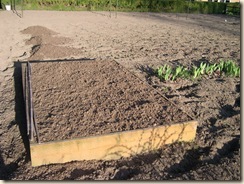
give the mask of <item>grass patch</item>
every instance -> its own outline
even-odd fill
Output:
[[[204,75],[206,75],[210,76],[214,74],[220,75],[224,75],[234,77],[240,77],[240,67],[236,65],[234,61],[230,60],[228,61],[220,61],[220,63],[210,64],[209,64],[202,62],[199,67],[195,66],[191,67],[193,68],[189,68],[182,66],[178,66],[174,68],[168,65],[161,66],[154,70],[154,74],[162,81],[174,81],[178,79],[179,78],[187,79],[191,79],[193,80],[199,78]]]

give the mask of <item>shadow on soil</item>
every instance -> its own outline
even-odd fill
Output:
[[[29,61],[31,63],[41,63],[56,62],[66,62],[73,61],[71,62],[78,61],[85,61],[83,62],[88,61],[95,60],[95,58],[80,58],[78,59],[64,59],[50,60],[33,60]],[[20,68],[21,66],[21,62],[23,64],[28,62],[28,61],[22,61],[20,62],[14,62],[16,63],[20,63],[19,66],[20,64]],[[21,76],[21,73],[20,74]]]
[[[27,127],[26,118],[25,105],[23,93],[22,74],[21,62],[14,62],[14,78],[15,96],[15,120],[17,123],[19,127],[19,129],[24,145],[27,154],[26,161],[29,160],[30,160],[30,155],[29,140],[27,134]]]
[[[188,172],[191,170],[193,170],[198,167],[201,163],[202,162],[201,159],[200,159],[203,154],[208,155],[210,151],[210,147],[207,147],[205,148],[191,149],[187,151],[182,159],[179,163],[173,165],[167,169],[168,174],[169,172],[168,179],[170,179],[183,175],[183,174]]]
[[[199,14],[195,16],[191,14],[176,14],[176,16],[174,15],[166,14],[148,13],[147,16],[148,18],[155,19],[159,21],[164,21],[173,22],[179,25],[188,25],[186,26],[195,25],[207,28],[221,32],[223,31],[227,32],[231,34],[239,34],[239,33],[230,29],[229,30],[225,29],[224,31],[223,27],[226,25],[239,25],[240,23],[240,19],[239,17],[235,17],[235,20],[231,20],[226,22],[225,20],[229,19],[233,19],[233,17],[232,16],[224,15],[210,15],[212,16],[207,15],[199,15]],[[221,25],[221,27],[217,26],[215,25]],[[186,20],[188,19],[192,20],[190,21]],[[199,16],[203,17],[201,18],[199,18]],[[219,24],[214,24],[215,22]],[[142,15],[139,16],[143,17]],[[211,20],[210,18],[211,16]]]
[[[19,62],[15,62],[14,65],[14,77],[15,97],[15,121],[10,122],[9,127],[7,128],[9,128],[15,124],[17,124],[19,128],[20,133],[25,147],[25,151],[23,157],[26,155],[26,160],[24,161],[29,161],[30,159],[29,141],[27,135],[26,123],[25,108],[23,97],[21,74],[21,63]],[[11,178],[11,174],[18,169],[18,164],[22,158],[21,157],[19,158],[15,161],[9,164],[4,164],[3,153],[1,149],[0,150],[0,179],[3,180],[10,180]]]
[[[228,105],[224,105],[222,108],[221,110],[220,108],[220,113],[221,117],[226,118],[227,118],[240,114],[239,109],[238,111],[233,109],[235,108],[231,105],[227,104]]]
[[[209,155],[211,151],[212,148],[210,147],[201,148],[193,149],[187,151],[182,159],[179,163],[173,165],[167,169],[168,174],[166,178],[171,179],[182,176],[183,174],[187,173],[192,170],[196,170],[196,168],[200,168],[201,166],[213,164],[218,165],[221,161],[221,160],[227,157],[233,157],[233,156],[240,147],[240,136],[236,136],[231,140],[227,142],[219,149],[215,152],[214,156],[209,158],[210,159],[202,159],[205,155],[205,157]]]
[[[6,166],[2,157],[2,152],[0,149],[0,180],[9,180],[10,178],[10,174],[17,169],[18,165],[17,163],[11,163],[7,165]]]

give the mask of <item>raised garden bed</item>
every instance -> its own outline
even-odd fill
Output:
[[[31,70],[29,74],[31,83],[28,82],[26,72],[28,67],[24,63],[22,68],[23,80],[25,94],[26,104],[28,110],[33,103],[33,115],[36,125],[38,135],[38,144],[36,141],[36,134],[31,141],[31,153],[32,165],[34,166],[52,163],[61,163],[74,160],[101,159],[115,159],[125,156],[129,156],[159,148],[164,144],[171,143],[175,141],[189,141],[194,139],[196,131],[197,122],[160,94],[151,87],[142,81],[115,61],[77,60],[79,61],[54,61],[30,62],[29,66]],[[33,94],[30,100],[30,94]],[[26,92],[31,89],[30,93]]]

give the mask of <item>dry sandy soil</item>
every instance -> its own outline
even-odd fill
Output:
[[[139,13],[118,13],[117,17],[106,12],[74,12],[24,11],[24,17],[20,18],[12,12],[0,11],[1,20],[0,39],[1,44],[0,51],[0,138],[0,179],[7,180],[120,180],[241,180],[240,168],[241,164],[240,153],[240,78],[234,78],[222,76],[208,76],[195,81],[185,80],[179,80],[175,82],[161,82],[156,77],[151,75],[152,69],[164,64],[175,66],[180,64],[186,66],[198,65],[203,61],[211,63],[217,62],[221,59],[227,60],[232,59],[240,66],[240,19],[221,15],[202,15]],[[122,159],[115,161],[83,161],[36,167],[31,167],[28,148],[28,139],[26,133],[25,115],[19,62],[30,60],[42,60],[75,59],[83,58],[101,60],[115,60],[146,83],[160,91],[170,100],[182,108],[199,122],[196,140],[191,143],[177,143],[165,146],[155,152]],[[111,70],[111,76],[117,70]]]

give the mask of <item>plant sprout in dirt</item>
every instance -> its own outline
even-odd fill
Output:
[[[221,60],[219,63],[211,64],[209,64],[202,62],[199,67],[195,66],[189,69],[189,68],[182,66],[178,66],[174,68],[168,65],[161,66],[156,69],[154,73],[160,80],[165,81],[170,81],[168,80],[174,81],[178,78],[189,79],[195,79],[200,77],[203,75],[207,75],[209,76],[215,74],[221,75],[225,74],[227,76],[236,77],[240,77],[240,67],[233,62],[232,60],[226,61]]]

